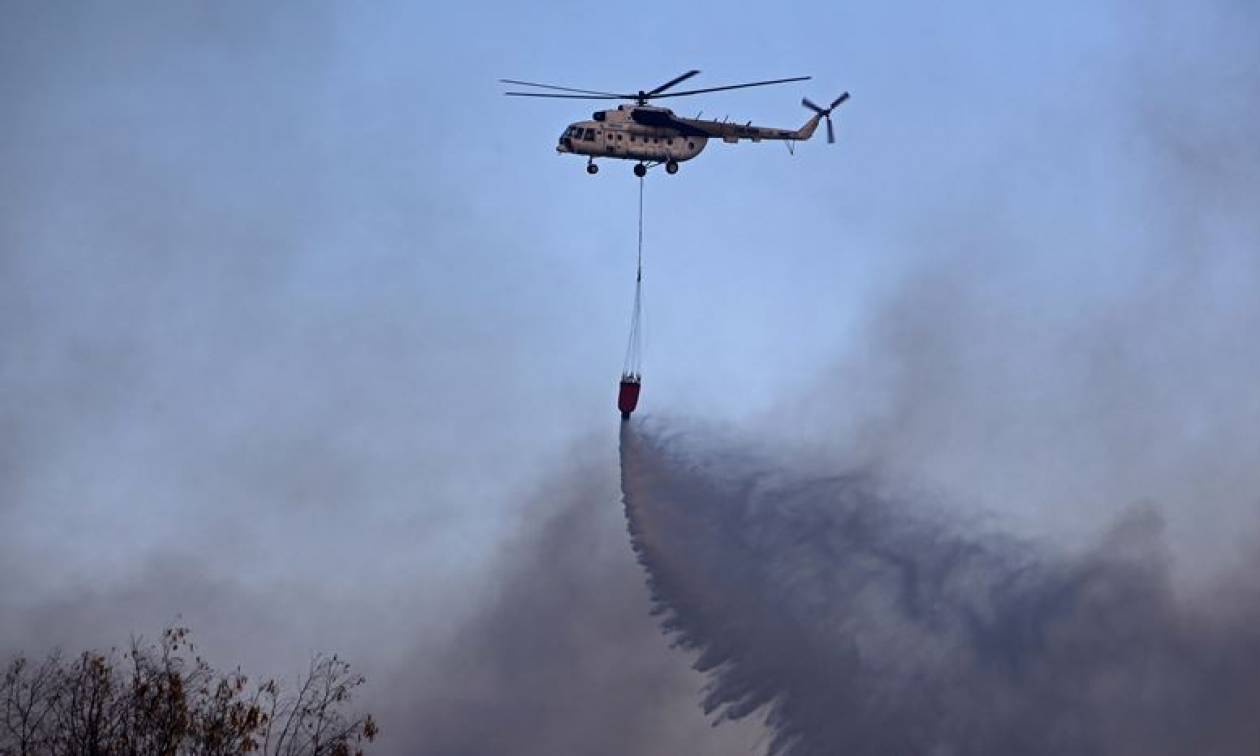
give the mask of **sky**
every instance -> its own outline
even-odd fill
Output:
[[[796,128],[810,115],[798,102],[853,94],[835,113],[838,143],[712,145],[672,177],[654,170],[645,182],[644,414],[707,423],[839,466],[868,465],[995,525],[1073,549],[1139,500],[1164,506],[1177,579],[1195,591],[1253,559],[1256,528],[1257,278],[1260,74],[1255,7],[1226,0],[1210,4],[1072,2],[1048,6],[795,3],[751,12],[709,2],[642,14],[588,3],[510,4],[0,3],[0,512],[0,649],[105,646],[185,620],[225,665],[297,671],[315,650],[338,651],[366,669],[391,752],[413,752],[388,732],[434,699],[415,679],[451,678],[448,649],[501,650],[501,635],[468,630],[509,614],[561,512],[593,508],[593,560],[628,599],[593,629],[630,622],[651,698],[676,702],[653,747],[694,752],[759,739],[755,728],[710,730],[694,699],[703,679],[656,633],[620,517],[614,402],[633,290],[637,188],[628,163],[608,163],[592,178],[579,158],[554,153],[556,136],[600,104],[502,97],[501,76],[592,89],[645,90],[695,67],[697,87],[811,74],[808,82],[671,101],[681,112]]]

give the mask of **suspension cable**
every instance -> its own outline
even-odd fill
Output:
[[[636,277],[634,300],[629,334],[623,371],[623,377],[638,380],[641,374],[642,349],[641,344],[642,274],[643,218],[643,205],[644,179],[640,177],[639,182]]]
[[[642,274],[642,257],[643,235],[643,201],[644,181],[644,177],[639,177],[638,228],[638,245],[636,282],[641,282]]]

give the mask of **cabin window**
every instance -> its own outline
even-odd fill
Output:
[[[667,144],[672,146],[674,142],[674,138],[670,138],[667,140]]]
[[[594,129],[588,127],[585,131],[585,140],[595,140],[595,134]]]

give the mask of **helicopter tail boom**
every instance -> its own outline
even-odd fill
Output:
[[[808,119],[803,126],[793,133],[792,139],[796,141],[805,141],[811,139],[818,125],[822,118],[821,114],[815,114]]]
[[[745,124],[732,123],[728,121],[705,121],[694,119],[686,119],[669,116],[665,118],[671,126],[690,129],[713,138],[719,138],[728,143],[736,143],[745,139],[757,142],[764,140],[804,141],[812,138],[820,121],[825,120],[827,124],[828,143],[835,142],[834,129],[831,122],[831,111],[850,97],[846,91],[834,100],[828,107],[823,108],[806,99],[801,100],[804,106],[815,112],[798,130],[788,130]]]

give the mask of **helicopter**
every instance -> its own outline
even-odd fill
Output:
[[[588,156],[586,171],[594,176],[599,170],[595,157],[637,161],[633,169],[635,176],[644,177],[649,168],[662,165],[669,174],[677,173],[680,163],[697,157],[711,138],[727,142],[777,140],[785,141],[790,152],[794,152],[795,142],[809,140],[813,135],[820,120],[826,120],[828,143],[834,143],[835,137],[831,119],[831,111],[850,97],[846,91],[824,108],[803,97],[801,104],[814,112],[801,128],[791,130],[722,121],[679,117],[669,109],[651,104],[653,100],[809,80],[809,76],[794,77],[683,91],[666,91],[698,74],[699,70],[690,70],[653,89],[630,94],[587,90],[501,78],[500,83],[548,90],[552,92],[506,91],[506,96],[598,100],[629,100],[634,104],[622,104],[613,109],[593,112],[592,120],[571,123],[560,136],[556,149],[558,153]]]

